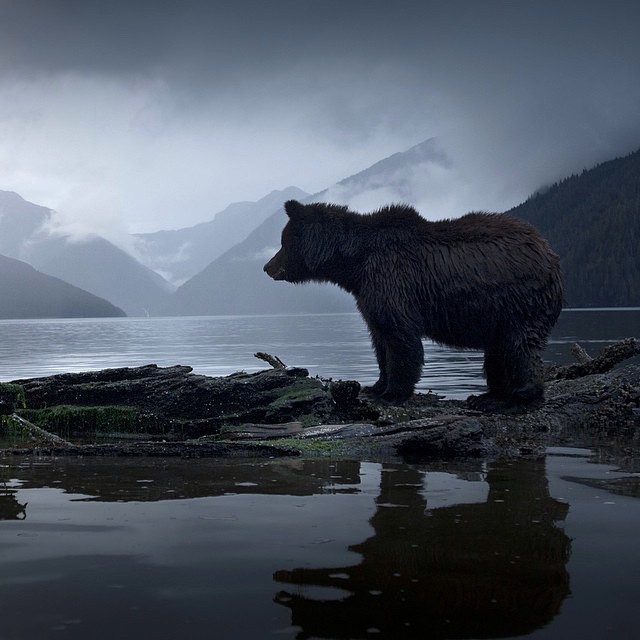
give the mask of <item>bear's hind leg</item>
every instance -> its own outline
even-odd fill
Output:
[[[540,341],[535,335],[518,334],[505,342],[505,365],[508,399],[512,406],[524,408],[532,408],[536,406],[544,399],[544,373],[542,359],[542,352],[544,348],[544,341]]]
[[[532,352],[527,348],[526,355],[520,362],[515,362],[516,369],[513,376],[514,383],[510,395],[510,399],[514,404],[525,405],[533,405],[542,401],[544,397],[544,368],[540,351],[536,350]]]
[[[489,389],[488,393],[469,397],[467,401],[472,408],[487,412],[511,412],[535,407],[542,399],[544,391],[543,380],[543,368],[539,348],[532,349],[524,337],[515,339],[505,340],[502,344],[485,352],[485,373]]]
[[[484,371],[489,391],[489,394],[497,398],[504,398],[508,393],[509,384],[506,378],[507,374],[507,367],[505,361],[505,354],[499,350],[486,350],[484,358]]]

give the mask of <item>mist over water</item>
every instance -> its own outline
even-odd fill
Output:
[[[48,320],[6,320],[0,322],[0,380],[11,380],[56,374],[154,363],[160,366],[189,365],[200,375],[223,376],[242,370],[250,372],[266,368],[266,363],[253,357],[256,352],[265,351],[278,357],[289,366],[306,367],[312,375],[336,379],[355,379],[365,386],[376,381],[378,370],[366,327],[358,313],[315,315],[241,316]],[[569,350],[572,343],[579,342],[594,356],[607,344],[625,337],[638,336],[640,324],[640,310],[617,310],[565,310],[553,333],[545,355],[548,362],[557,364],[573,361]],[[450,349],[425,341],[425,363],[418,391],[431,391],[451,398],[463,398],[484,388],[481,352]]]

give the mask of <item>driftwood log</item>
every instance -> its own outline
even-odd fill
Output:
[[[640,443],[640,363],[640,341],[630,338],[611,346],[594,359],[577,347],[578,363],[547,370],[546,403],[535,410],[519,414],[485,414],[469,409],[465,402],[439,398],[430,394],[419,394],[403,406],[380,404],[360,395],[356,381],[329,381],[310,377],[305,369],[288,367],[278,358],[261,352],[255,356],[273,365],[271,369],[216,378],[193,374],[191,367],[180,366],[161,368],[155,365],[51,376],[0,385],[0,397],[7,429],[28,434],[27,442],[1,450],[5,454],[193,456],[234,456],[315,455],[433,457],[537,455],[549,444],[593,445],[606,443],[635,449]]]

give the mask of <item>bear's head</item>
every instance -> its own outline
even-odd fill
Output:
[[[264,267],[264,271],[275,280],[283,280],[293,283],[307,282],[311,280],[322,281],[335,281],[332,274],[343,258],[352,252],[345,228],[346,219],[349,215],[345,207],[316,203],[306,205],[294,200],[288,200],[283,207],[289,219],[282,232],[281,248]]]

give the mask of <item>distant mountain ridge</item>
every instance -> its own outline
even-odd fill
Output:
[[[295,186],[279,191],[274,191],[256,202],[244,202],[231,204],[209,221],[189,228],[134,236],[139,251],[135,257],[100,236],[74,238],[49,231],[55,211],[29,202],[14,192],[0,191],[0,249],[13,258],[26,261],[41,272],[55,277],[109,301],[131,316],[160,315],[166,307],[174,288],[158,271],[166,274],[173,279],[185,279],[236,244],[278,208],[285,199],[307,197],[306,193]],[[138,260],[140,256],[157,266],[158,272]]]
[[[414,195],[410,178],[419,167],[430,164],[448,168],[452,166],[450,159],[441,147],[437,138],[432,137],[402,152],[397,152],[375,163],[362,171],[337,182],[335,186],[316,194],[315,199],[327,194],[339,194],[343,189],[343,199],[349,199],[364,192],[391,188],[402,202],[412,201]]]
[[[640,306],[640,150],[628,155],[602,163],[577,175],[570,176],[533,195],[526,201],[508,212],[532,223],[544,234],[560,257],[566,284],[565,299],[569,307]]]
[[[297,286],[271,280],[262,270],[263,264],[279,249],[281,233],[287,219],[282,207],[284,199],[277,210],[244,239],[176,290],[164,312],[171,315],[203,315],[212,314],[352,312],[356,308],[352,297],[334,285],[313,283]],[[348,204],[364,194],[380,188],[397,194],[398,199],[407,198],[407,175],[433,164],[447,166],[449,161],[434,137],[403,152],[396,153],[322,191],[304,198],[307,202],[327,199],[340,204]]]
[[[0,319],[48,318],[103,317],[125,317],[125,312],[107,301],[56,278],[41,273],[26,263],[13,258],[0,255]]]
[[[52,212],[48,208],[34,204],[25,200],[19,195],[13,192],[0,190],[0,254],[22,260],[22,255],[26,244],[49,218]]]
[[[55,277],[109,301],[130,315],[147,315],[159,309],[174,288],[159,275],[143,265],[133,257],[104,238],[97,236],[74,240],[69,237],[52,234],[47,228],[54,214],[51,209],[30,203],[14,192],[0,191],[0,251],[3,255],[27,262],[41,272]]]
[[[125,311],[130,316],[144,316],[156,314],[174,289],[160,275],[143,265],[130,255],[102,237],[88,238],[76,241],[66,238],[52,237],[32,245],[30,255],[30,263],[42,272],[58,278],[108,300]]]
[[[611,306],[640,306],[640,150],[623,158],[615,159],[565,179],[532,195],[528,200],[507,212],[532,222],[545,235],[560,256],[566,282],[566,304],[578,307]],[[287,219],[281,208],[246,238],[177,290],[167,311],[174,314],[275,313],[297,313],[331,311],[352,311],[354,307],[352,298],[335,287],[313,284],[298,287],[270,281],[262,271],[263,263],[278,249],[281,231]],[[432,164],[447,168],[449,160],[432,138],[404,152],[395,154],[317,194],[308,197],[305,201],[326,200],[348,204],[370,191],[381,188],[393,193],[403,193],[407,183],[405,175],[420,166],[426,172]],[[233,292],[225,290],[233,282]]]
[[[275,190],[255,202],[246,201],[234,203],[215,215],[211,220],[188,228],[135,235],[139,255],[147,266],[161,273],[172,282],[180,284],[199,272],[234,245],[244,240],[248,234],[279,208],[287,199],[304,199],[309,195],[297,187],[292,186],[282,190]]]
[[[42,270],[109,300],[132,315],[195,315],[273,313],[306,313],[354,311],[353,299],[335,286],[315,284],[296,286],[270,280],[261,267],[279,249],[281,232],[287,219],[281,206],[285,200],[330,201],[364,211],[392,201],[416,201],[415,189],[429,188],[430,177],[452,166],[436,139],[429,139],[403,152],[395,153],[311,196],[295,187],[274,191],[258,201],[234,203],[207,222],[187,228],[135,236],[139,249],[149,267],[101,237],[87,238],[79,242],[46,234],[52,210],[27,202],[15,193],[0,190],[0,252],[17,259],[29,258],[29,262]],[[560,255],[566,279],[566,303],[571,306],[640,306],[640,150],[623,158],[611,160],[538,191],[508,212],[534,223]],[[171,286],[157,271],[179,281],[204,264],[203,268],[185,281],[172,295]]]

